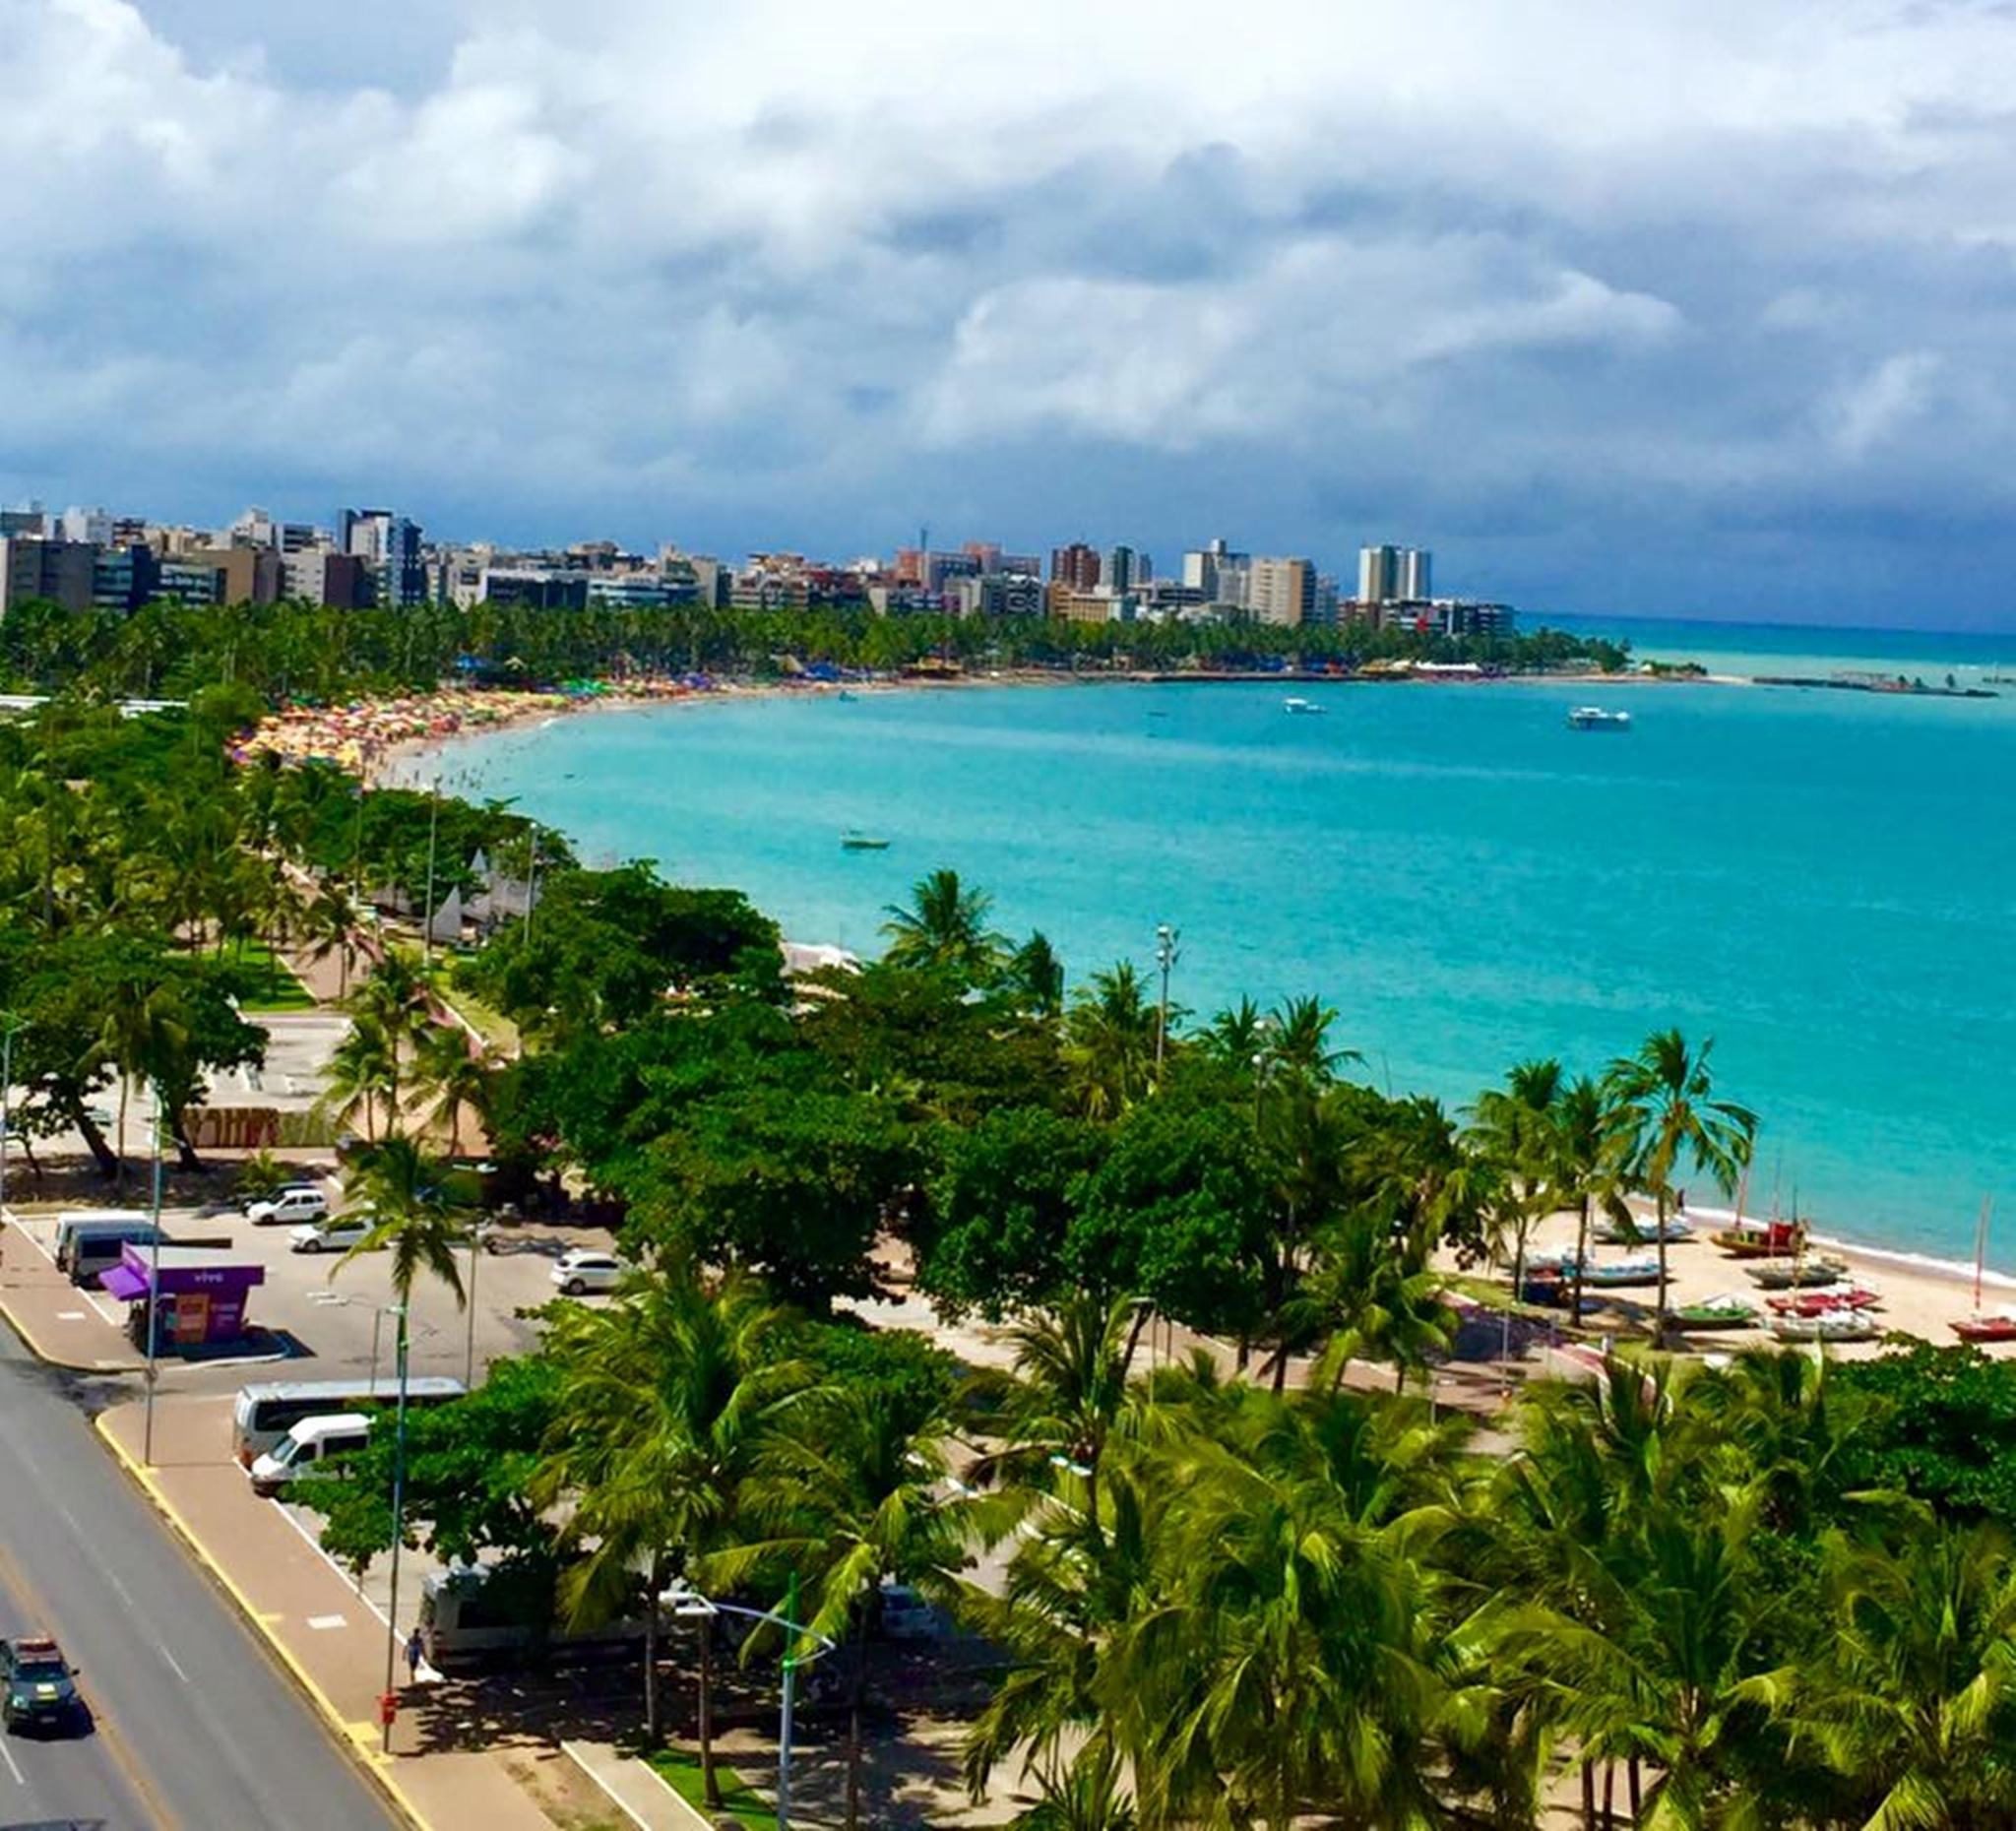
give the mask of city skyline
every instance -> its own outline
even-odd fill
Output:
[[[2008,627],[2016,547],[2001,458],[2011,428],[2007,137],[1995,125],[2016,58],[2008,22],[1963,6],[1580,9],[1259,5],[1225,58],[1195,54],[1224,22],[1207,10],[1037,8],[959,19],[890,0],[844,20],[792,3],[675,20],[627,0],[472,10],[448,0],[365,0],[340,18],[276,18],[245,0],[8,0],[0,87],[8,102],[16,284],[0,306],[0,500],[143,501],[166,519],[212,519],[231,500],[320,521],[335,501],[424,503],[430,526],[531,547],[594,530],[639,545],[666,532],[706,551],[891,549],[923,522],[1029,548],[1078,537],[1166,555],[1223,527],[1256,553],[1309,553],[1335,567],[1386,529],[1436,549],[1438,569],[1546,614],[1721,616],[1936,628]]]

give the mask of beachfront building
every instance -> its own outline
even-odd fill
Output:
[[[1305,558],[1256,558],[1250,563],[1246,609],[1252,620],[1276,625],[1296,626],[1316,621],[1316,573],[1312,562]]]
[[[1081,540],[1051,550],[1048,576],[1053,586],[1061,586],[1071,592],[1083,594],[1094,592],[1102,582],[1102,562],[1099,552]]]
[[[375,602],[382,606],[405,607],[427,601],[428,582],[419,525],[387,509],[340,510],[336,543],[339,551],[362,560],[371,573]]]
[[[0,614],[28,600],[45,600],[73,612],[89,609],[93,604],[94,565],[98,549],[89,543],[28,534],[13,534],[0,538]]]

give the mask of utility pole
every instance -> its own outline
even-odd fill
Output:
[[[147,1311],[143,1462],[148,1468],[153,1466],[155,1401],[158,1378],[159,1269],[162,1194],[161,1128],[161,1104],[159,1080],[153,1081],[152,1203],[151,1208],[153,1237],[150,1243],[150,1273]]]
[[[1158,1086],[1161,1082],[1166,1056],[1169,1012],[1171,971],[1179,956],[1179,931],[1165,921],[1157,926],[1156,960],[1160,971],[1161,987],[1158,1014],[1155,1066]]]
[[[381,1750],[389,1755],[394,1717],[396,1661],[399,1653],[398,1616],[400,1558],[404,1527],[405,1474],[409,1354],[408,1306],[404,1301],[395,1307],[398,1319],[396,1355],[398,1389],[396,1415],[392,1508],[393,1515],[385,1678],[381,1713]]]
[[[6,1205],[6,1180],[11,1123],[12,1055],[14,1038],[28,1026],[11,1012],[0,1012],[0,1263],[4,1263]]]

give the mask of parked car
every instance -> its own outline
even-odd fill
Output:
[[[880,1589],[881,1628],[886,1639],[898,1641],[919,1641],[939,1638],[945,1633],[945,1621],[939,1610],[908,1584],[884,1583]]]
[[[288,1185],[264,1198],[248,1203],[245,1211],[247,1220],[254,1225],[295,1224],[316,1221],[329,1213],[329,1199],[319,1184],[300,1183]]]
[[[375,1227],[375,1218],[365,1214],[345,1214],[293,1227],[290,1235],[290,1250],[301,1253],[347,1250],[365,1240]]]
[[[577,1296],[593,1292],[604,1293],[614,1290],[630,1268],[614,1253],[598,1249],[576,1248],[563,1253],[551,1268],[551,1282],[567,1294]]]
[[[72,1673],[55,1640],[45,1635],[32,1635],[0,1641],[0,1721],[9,1734],[24,1730],[66,1730],[77,1726],[84,1714]]]

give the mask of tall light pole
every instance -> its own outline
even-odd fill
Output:
[[[11,1012],[0,1012],[0,1259],[4,1259],[4,1231],[6,1215],[6,1179],[11,1120],[12,1055],[14,1039],[28,1025]]]
[[[158,1378],[159,1261],[162,1200],[161,1112],[160,1088],[158,1078],[153,1081],[153,1117],[150,1268],[147,1316],[143,1464],[152,1468],[156,1387]]]
[[[395,1672],[400,1643],[397,1629],[400,1566],[403,1533],[409,1352],[409,1316],[406,1302],[394,1306],[399,1320],[396,1339],[397,1394],[393,1481],[390,1590],[387,1616],[387,1643],[384,1693],[386,1707],[381,1709],[381,1750],[389,1754],[394,1716],[389,1704],[395,1697]]]
[[[431,792],[430,820],[424,903],[422,916],[423,965],[431,966],[432,934],[436,865],[436,852],[440,798],[437,786]]]
[[[661,1605],[669,1603],[676,1617],[701,1619],[724,1613],[781,1627],[785,1632],[781,1700],[778,1782],[775,1817],[778,1831],[789,1831],[790,1774],[794,1718],[795,1674],[799,1666],[808,1665],[837,1649],[837,1642],[796,1623],[798,1581],[795,1572],[791,1574],[784,1612],[758,1610],[738,1605],[716,1602],[700,1593],[684,1578],[677,1579],[656,1601]],[[810,1652],[795,1651],[801,1640],[817,1642]]]
[[[1171,970],[1179,957],[1179,930],[1165,922],[1158,924],[1156,932],[1156,959],[1160,974],[1160,990],[1155,1060],[1157,1080],[1160,1085],[1165,1061],[1168,1025]]]

